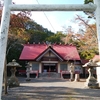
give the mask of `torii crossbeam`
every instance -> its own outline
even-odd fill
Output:
[[[7,40],[8,36],[9,25],[10,17],[10,11],[88,11],[92,12],[95,11],[96,15],[96,19],[97,31],[98,41],[99,55],[100,53],[100,0],[94,0],[94,3],[96,4],[75,4],[77,5],[73,4],[69,5],[70,4],[66,5],[17,5],[12,3],[12,0],[4,0],[4,4],[3,9],[1,22],[0,37],[0,100],[1,100],[2,89],[3,75],[4,68],[4,64],[6,53]],[[99,83],[100,81],[100,68],[97,68],[97,79]]]

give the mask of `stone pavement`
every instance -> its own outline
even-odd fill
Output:
[[[84,87],[84,84],[85,80],[83,79],[80,80],[80,82],[71,82],[67,79],[56,79],[48,77],[46,78],[40,78],[36,79],[32,78],[30,82],[26,82],[25,79],[20,77],[19,79],[20,83],[20,87],[10,88],[8,90],[8,94],[6,95],[4,95],[4,91],[3,89],[2,100],[100,100],[100,89],[89,89]]]

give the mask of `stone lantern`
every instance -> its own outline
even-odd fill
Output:
[[[19,82],[16,76],[15,77],[16,69],[17,67],[21,67],[22,66],[18,64],[14,58],[11,63],[10,61],[7,65],[7,67],[10,67],[11,69],[11,76],[8,80],[8,86],[11,87],[15,87],[19,86]]]
[[[86,80],[85,86],[91,88],[99,88],[99,83],[97,83],[97,79],[93,76],[94,68],[96,67],[100,67],[94,62],[92,61],[94,60],[89,60],[89,62],[84,65],[83,66],[83,67],[87,67],[88,69],[89,75],[87,79]]]
[[[30,67],[31,67],[29,63],[27,63],[26,67],[25,65],[26,69],[26,74],[27,76],[26,81],[30,81],[31,80],[30,77]]]
[[[74,71],[74,67],[73,63],[71,63],[70,68],[70,81],[71,81],[75,80],[73,78]]]

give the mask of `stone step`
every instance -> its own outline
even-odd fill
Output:
[[[46,77],[59,78],[60,78],[60,73],[52,72],[44,72],[40,74],[39,73],[39,77],[44,77],[42,78]]]

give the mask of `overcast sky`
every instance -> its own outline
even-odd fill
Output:
[[[38,12],[34,11],[33,13],[32,11],[32,19],[36,22],[41,25],[45,28],[49,28],[47,29],[50,30],[54,32],[59,31],[63,31],[63,27],[62,29],[63,26],[69,27],[67,26],[72,26],[76,32],[77,30],[78,32],[78,27],[77,23],[73,23],[71,20],[76,16],[76,14],[84,16],[86,15],[82,12],[80,12],[76,11],[78,12],[73,11],[69,12],[71,11],[65,12],[55,12],[57,11],[53,12]],[[84,0],[13,0],[13,2],[15,2],[17,4],[39,4],[37,3],[42,4],[84,4]],[[47,18],[45,17],[47,16]],[[50,23],[48,22],[50,21]],[[46,13],[46,16],[45,15]],[[49,18],[49,21],[48,20]]]

